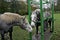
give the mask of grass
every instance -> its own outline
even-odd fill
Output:
[[[18,27],[14,27],[13,34],[13,40],[28,40],[29,38],[29,33],[27,31],[23,30],[22,29]],[[54,18],[56,19],[55,22],[55,26],[54,33],[51,39],[52,40],[60,40],[60,14],[54,14]],[[34,31],[35,31],[35,30],[34,29]],[[33,33],[34,33],[34,32],[33,31]]]
[[[55,14],[54,17],[56,19],[55,22],[55,28],[54,33],[51,39],[52,40],[60,40],[60,14]]]

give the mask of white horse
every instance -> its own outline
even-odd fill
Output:
[[[31,17],[31,26],[34,27],[35,27],[35,23],[37,22],[37,11],[39,15],[40,11],[40,9],[36,9],[36,10],[32,12]]]
[[[18,26],[23,29],[29,31],[27,32],[32,32],[32,27],[31,26],[25,17],[26,16],[22,16],[18,14],[14,13],[7,12],[5,13],[0,15],[0,30],[1,36],[1,40],[4,40],[4,34],[8,32],[9,32],[10,40],[12,40],[12,34],[13,28],[14,26]]]
[[[31,25],[32,27],[36,27],[36,32],[37,34],[38,29],[37,25],[38,27],[41,23],[38,22],[41,21],[40,14],[40,9],[36,9],[36,10],[32,12],[31,17]],[[46,18],[50,17],[51,16],[50,12],[46,11],[43,13],[43,17],[45,17],[43,18],[47,20],[44,20],[44,30],[45,31],[47,27],[48,29],[48,22],[51,27],[51,19],[47,19]]]
[[[35,25],[35,21],[36,23],[38,18],[39,20],[40,14],[40,9],[36,9],[36,10],[32,12],[31,17],[31,26],[34,27]],[[43,13],[43,15],[44,19],[49,18],[47,17],[51,16],[50,12],[46,11]]]

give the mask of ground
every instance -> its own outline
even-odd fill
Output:
[[[16,26],[15,28],[14,26],[13,35],[13,40],[28,40],[29,38],[29,33],[27,31],[23,30]],[[60,40],[60,14],[59,13],[55,13],[57,14],[54,14],[55,23],[54,27],[55,25],[54,33],[51,39],[52,40]],[[35,32],[31,33],[34,34],[34,33]]]

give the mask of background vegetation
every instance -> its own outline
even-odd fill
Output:
[[[27,14],[28,14],[27,11],[27,6],[28,6],[26,2],[20,1],[13,1],[9,2],[2,0],[0,0],[0,13],[3,13],[8,11],[9,12],[16,12],[22,15]],[[60,10],[60,0],[58,0],[58,2],[57,6],[54,7],[55,12],[59,12]],[[37,9],[35,7],[31,6],[32,10]]]
[[[21,15],[28,14],[27,11],[27,6],[28,6],[25,2],[21,1],[16,1],[8,2],[0,0],[0,13],[9,12],[15,12],[20,14]],[[35,8],[31,6],[32,10],[36,9]]]

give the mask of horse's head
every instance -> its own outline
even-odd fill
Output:
[[[40,16],[40,9],[36,9],[36,10],[32,12],[31,17],[31,26],[34,27],[36,26],[36,22],[39,20]]]
[[[32,31],[32,27],[31,26],[27,20],[25,16],[22,16],[20,23],[21,28],[27,30],[29,32],[31,32]]]
[[[35,25],[36,23],[37,18],[36,11],[33,11],[31,15],[31,26],[33,27],[37,26]]]

